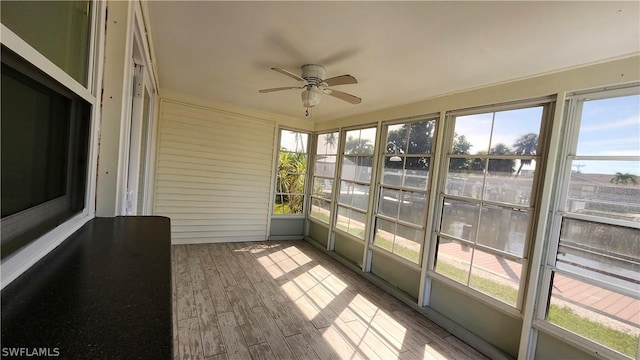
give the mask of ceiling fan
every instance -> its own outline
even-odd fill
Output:
[[[353,95],[330,88],[332,86],[351,84],[357,84],[356,78],[350,75],[342,75],[329,78],[325,78],[325,68],[320,65],[314,64],[304,64],[301,69],[301,76],[280,68],[272,68],[270,69],[290,77],[296,80],[304,82],[302,86],[295,86],[272,88],[259,90],[260,93],[266,93],[284,90],[297,89],[306,89],[301,93],[303,106],[306,108],[306,115],[309,116],[309,110],[320,102],[322,94],[331,96],[355,105],[361,103],[362,99]]]

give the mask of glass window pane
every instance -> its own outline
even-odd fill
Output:
[[[319,154],[326,155],[333,154],[337,154],[338,138],[338,132],[331,132],[333,133],[319,134],[318,136],[317,149],[316,154],[321,155]]]
[[[307,134],[286,130],[281,130],[280,135],[280,146],[278,156],[278,163],[276,181],[276,191],[281,197],[277,197],[274,203],[274,214],[302,214],[304,201],[305,183],[307,167],[307,156],[305,152],[308,136]]]
[[[357,163],[358,165],[358,158],[353,156],[345,156],[343,159],[341,171],[341,179],[348,180],[355,180],[357,176],[358,168]]]
[[[426,221],[426,193],[420,192],[402,191],[401,196],[399,219],[411,223],[421,226],[424,226]]]
[[[356,208],[366,211],[368,207],[369,190],[370,186],[368,185],[357,184],[353,184],[353,200],[351,205]]]
[[[66,194],[68,185],[67,173],[69,146],[73,140],[69,137],[73,108],[72,103],[66,96],[57,93],[16,72],[2,63],[2,114],[1,130],[2,134],[1,149],[2,168],[1,177],[2,200],[1,205],[3,218],[62,196]]]
[[[399,224],[397,224],[393,252],[394,253],[415,263],[420,263],[421,246],[423,242],[424,233],[422,230],[410,228]]]
[[[384,161],[383,168],[383,172],[382,183],[386,185],[400,186],[402,184],[403,170],[403,161],[400,157],[400,161],[391,161],[391,156],[385,156]]]
[[[400,191],[392,189],[382,188],[380,196],[378,209],[378,213],[395,219],[398,215],[400,198]]]
[[[288,197],[289,202],[288,200],[289,213],[292,214],[302,214],[304,199],[304,195],[298,194],[289,194]]]
[[[474,241],[474,236],[477,223],[480,206],[478,204],[445,198],[444,203],[441,225],[441,232],[449,235],[468,240]]]
[[[466,285],[468,284],[468,280],[473,249],[467,245],[456,241],[447,239],[440,237],[438,241],[437,256],[435,267],[435,271],[440,274]]]
[[[281,150],[298,153],[306,153],[307,146],[307,142],[308,134],[286,130],[281,130],[280,148]]]
[[[407,145],[406,153],[411,154],[430,154],[432,150],[433,140],[433,135],[436,121],[432,120],[428,121],[415,122],[411,124],[409,138],[409,142]]]
[[[347,182],[343,181],[340,184],[340,192],[338,198],[338,202],[345,205],[351,205],[353,201],[353,196],[355,189],[355,184],[351,182]]]
[[[447,180],[444,193],[459,196],[463,196],[471,198],[479,198],[481,197],[484,178],[484,169],[483,164],[484,160],[476,159],[450,158],[449,171],[447,174]],[[471,170],[471,164],[477,161],[479,165],[477,170]]]
[[[569,190],[566,205],[566,211],[569,212],[618,219],[640,222],[640,177],[640,162],[634,161],[603,161],[581,160],[572,162],[573,169],[569,183]]]
[[[474,251],[470,282],[470,286],[475,289],[510,305],[516,306],[517,302],[518,292],[522,270],[522,265],[518,263],[500,256],[492,254],[476,249]]]
[[[533,181],[535,173],[535,163],[528,165],[528,170],[519,175],[503,172],[491,172],[487,175],[484,192],[484,199],[488,200],[508,203],[522,205],[528,205],[530,201]],[[489,166],[491,167],[493,162],[498,160],[489,160]]]
[[[411,157],[406,159],[405,167],[406,169],[404,180],[404,187],[425,190],[427,189],[430,161],[430,157],[423,157],[417,158]]]
[[[360,154],[373,155],[374,148],[376,139],[376,128],[370,128],[366,129],[362,129],[360,136],[360,145],[362,153]]]
[[[532,108],[519,109],[497,112],[495,114],[491,144],[491,154],[502,155],[512,154],[527,155],[535,155],[537,152],[538,138],[542,117],[543,107],[536,107]],[[505,146],[499,146],[500,143]]]
[[[395,223],[382,219],[376,218],[376,229],[374,239],[374,244],[380,247],[392,252],[394,239],[395,229]]]
[[[493,176],[511,176],[515,171],[515,165],[516,161],[513,159],[489,159],[488,162],[488,173]]]
[[[355,159],[357,164],[355,177],[357,181],[367,182],[371,182],[372,166],[372,157],[366,156],[367,157],[361,156]]]
[[[375,136],[376,128],[369,128],[371,129],[352,130],[346,132],[345,154],[360,155],[372,155],[374,150],[375,142]]]
[[[640,333],[640,316],[638,312],[640,305],[640,299],[628,296],[554,272],[549,308],[548,306],[547,320],[552,323],[633,358],[637,358],[638,340]]]
[[[638,281],[640,270],[640,230],[598,223],[569,219],[565,218],[562,223],[556,266],[561,269],[630,289],[638,289]]]
[[[91,9],[89,1],[2,1],[1,22],[47,58],[81,84],[87,85],[91,23]]]
[[[397,155],[406,154],[407,141],[408,131],[408,127],[404,124],[396,124],[394,125],[390,125],[388,126],[386,143],[385,148],[385,153],[388,154]]]
[[[285,214],[285,210],[289,211],[288,210],[288,208],[285,202],[285,197],[284,195],[276,194],[275,197],[273,213],[276,214]]]
[[[333,181],[332,179],[320,178],[314,178],[314,182],[313,195],[327,199],[327,200],[331,200]]]
[[[336,222],[336,228],[346,232],[348,232],[349,226],[349,222],[351,211],[351,210],[338,206],[338,210]]]
[[[353,235],[361,239],[364,239],[365,229],[365,218],[366,218],[365,214],[352,210],[350,216],[351,216],[349,224],[349,228],[348,232]]]
[[[314,218],[328,224],[329,222],[331,211],[331,205],[329,202],[319,199],[312,199],[312,204],[311,208],[310,217]]]
[[[493,113],[487,113],[483,114],[460,116],[456,117],[455,124],[455,136],[459,137],[464,136],[464,138],[468,144],[468,154],[486,154],[489,150],[489,145]],[[456,142],[454,142],[452,146],[452,153],[456,146]]]
[[[336,157],[335,155],[317,155],[316,158],[314,172],[315,175],[330,177],[333,177],[335,173]]]
[[[529,221],[529,212],[489,205],[482,205],[479,231],[477,239],[478,243],[492,248],[510,253],[520,257],[524,255],[524,249]]]
[[[640,155],[640,110],[640,94],[622,97],[585,101],[583,106],[579,134],[579,138],[576,155]]]

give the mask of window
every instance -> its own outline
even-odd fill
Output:
[[[91,17],[91,1],[1,1],[1,19],[3,24],[81,84],[87,85],[88,72]]]
[[[311,195],[311,208],[309,217],[328,224],[331,216],[331,212],[332,192],[336,166],[338,139],[338,132],[332,132],[317,135],[317,147],[315,159],[313,178],[313,187]]]
[[[363,129],[351,130],[344,132],[345,142],[340,174],[340,191],[338,197],[337,216],[335,228],[364,240],[366,220],[372,175],[373,156],[375,147],[376,127]]]
[[[448,120],[452,122],[448,132],[450,144],[448,148],[445,186],[440,196],[442,209],[438,237],[435,269],[437,273],[514,307],[518,306],[523,270],[528,251],[533,208],[533,189],[539,175],[535,168],[540,158],[540,145],[538,140],[546,106],[540,106],[466,115],[449,115]]]
[[[1,163],[2,258],[9,256],[43,234],[64,222],[83,209],[85,201],[91,105],[42,73],[3,46],[2,53]]]
[[[567,144],[563,154],[564,175],[558,200],[553,243],[545,270],[550,283],[545,298],[548,302],[543,316],[547,322],[580,336],[582,341],[587,339],[631,358],[638,359],[638,339],[640,332],[640,226],[640,98],[637,88],[631,89],[569,96],[567,107]]]
[[[433,146],[433,137],[436,120],[424,120],[413,122],[385,126],[386,137],[378,199],[378,204],[375,217],[375,233],[373,244],[378,248],[386,250],[417,264],[421,262],[422,247],[425,235],[425,228],[428,199],[429,171]]]
[[[287,130],[280,130],[280,148],[278,156],[278,164],[276,178],[276,189],[273,213],[283,215],[294,215],[303,214],[305,182],[307,170],[307,148],[308,134]]]

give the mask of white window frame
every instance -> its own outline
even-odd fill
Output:
[[[379,153],[375,187],[376,191],[375,201],[371,210],[373,213],[372,234],[369,249],[375,252],[380,252],[390,256],[415,269],[421,270],[422,266],[426,259],[424,252],[428,238],[427,227],[429,219],[431,200],[431,184],[434,182],[431,170],[437,160],[433,155],[438,147],[437,138],[440,117],[438,113],[435,115],[384,122],[380,131],[381,135],[380,149]],[[410,124],[427,121],[434,121],[434,127],[432,137],[432,147],[428,154],[398,154],[403,160],[403,172],[406,158],[426,157],[430,159],[429,175],[425,189],[419,189],[397,185],[383,184],[384,172],[384,162],[387,155],[385,142],[387,138],[390,126],[397,125]],[[378,218],[417,230],[422,230],[422,243],[418,252],[418,262],[416,263],[392,252],[375,244],[376,221]],[[425,209],[423,210],[425,217],[423,224],[412,224],[398,219],[398,215],[394,218],[384,215],[378,214],[380,201],[383,188],[401,191],[406,191],[422,193],[425,195]],[[395,247],[395,239],[393,244]]]
[[[92,105],[89,135],[89,144],[84,207],[82,211],[47,233],[30,243],[2,262],[0,288],[5,287],[75,232],[95,215],[95,204],[96,180],[99,128],[101,113],[100,99],[99,95],[101,90],[104,61],[104,54],[105,18],[107,2],[96,1],[92,2],[92,16],[90,30],[87,85],[82,84],[73,78],[4,25],[1,25],[0,43],[23,58],[28,63],[34,66],[67,88],[72,92]]]
[[[273,190],[274,197],[272,197],[269,209],[271,218],[305,219],[307,211],[309,207],[307,190],[309,182],[310,176],[309,166],[311,158],[309,148],[312,143],[312,134],[306,131],[285,127],[279,127],[277,131],[277,140],[275,154],[275,160]],[[307,135],[307,148],[304,153],[306,157],[306,166],[305,170],[303,191],[300,193],[284,193],[278,192],[277,186],[278,170],[280,164],[279,161],[279,157],[283,130]],[[303,208],[299,214],[279,214],[274,212],[275,202],[277,195],[291,194],[303,196],[302,203]],[[300,151],[295,153],[300,154]]]
[[[540,185],[543,181],[542,175],[546,162],[548,138],[554,111],[555,100],[552,96],[532,99],[446,112],[444,127],[444,140],[440,146],[443,152],[440,158],[440,168],[437,181],[437,193],[431,196],[437,198],[437,204],[433,211],[437,215],[433,225],[430,254],[427,272],[429,278],[448,285],[457,289],[464,293],[513,317],[519,319],[523,318],[524,301],[526,294],[526,287],[533,248],[532,244],[536,238],[535,229],[538,211],[537,205],[540,194]],[[445,198],[468,201],[468,198],[445,194],[444,190],[449,170],[449,158],[454,157],[461,157],[478,158],[474,155],[463,156],[449,153],[454,141],[455,118],[461,116],[530,108],[543,105],[540,130],[538,137],[540,153],[533,156],[518,156],[518,158],[537,158],[536,165],[536,176],[532,184],[532,192],[529,206],[520,206],[481,199],[477,199],[474,203],[527,209],[529,213],[529,222],[522,257],[480,245],[476,244],[475,247],[483,251],[496,254],[511,260],[516,260],[522,264],[522,272],[520,276],[516,306],[511,305],[462,283],[456,281],[435,271],[435,266],[438,248],[437,243],[440,234],[441,218],[444,207],[443,203]],[[486,155],[487,159],[499,159],[508,157],[492,155]],[[459,239],[447,236],[452,239],[458,241]]]
[[[309,200],[307,208],[306,217],[308,220],[326,227],[331,228],[334,216],[334,204],[336,200],[336,193],[337,181],[336,177],[338,169],[339,160],[340,131],[336,130],[326,131],[313,133],[313,140],[314,150],[312,155],[310,155],[310,160],[312,158],[313,170],[309,175],[310,180],[309,183]],[[335,133],[337,137],[335,147],[336,151],[335,158],[334,172],[332,177],[316,175],[316,166],[318,154],[317,151],[317,145],[321,135],[332,134],[330,133]],[[311,216],[311,208],[315,199],[328,203],[330,208],[330,213],[328,222],[326,223],[318,219]],[[314,195],[315,178],[318,178],[332,181],[331,197],[328,199]]]
[[[606,347],[545,320],[550,300],[553,273],[555,272],[564,276],[568,276],[593,285],[618,292],[626,295],[637,296],[637,294],[629,294],[628,290],[609,283],[603,282],[556,268],[555,264],[560,240],[561,227],[563,219],[580,220],[618,226],[640,229],[640,224],[632,221],[585,215],[565,212],[566,201],[568,194],[573,160],[585,160],[640,161],[640,156],[600,156],[576,155],[582,112],[582,104],[587,100],[597,100],[637,94],[640,90],[640,83],[635,83],[624,85],[568,93],[565,98],[565,112],[563,116],[565,121],[564,138],[569,140],[560,147],[558,157],[558,179],[555,183],[555,197],[549,217],[551,226],[549,233],[549,241],[541,275],[541,284],[538,293],[532,326],[538,330],[569,343],[587,352],[611,359],[629,360],[630,359]],[[535,342],[529,347],[528,352],[532,354]],[[640,358],[640,348],[637,352],[636,359]]]
[[[377,157],[378,153],[378,140],[380,136],[380,129],[378,124],[369,124],[356,127],[342,128],[339,136],[340,139],[338,151],[338,163],[335,176],[333,210],[331,232],[335,232],[362,243],[368,243],[371,231],[371,218],[373,193],[372,189],[375,186]],[[349,157],[371,157],[372,163],[371,175],[369,182],[365,182],[356,180],[342,180],[342,170],[344,158]],[[347,132],[353,131],[362,130],[375,129],[376,133],[372,154],[346,154]],[[365,185],[369,186],[369,192],[367,200],[367,208],[364,210],[345,204],[339,202],[340,194],[343,181],[353,184]],[[365,230],[362,239],[348,232],[337,227],[338,222],[337,218],[339,215],[339,208],[357,212],[364,215]],[[331,236],[330,245],[330,250],[333,250],[335,243],[335,237]],[[365,246],[365,253],[367,250],[367,246]]]

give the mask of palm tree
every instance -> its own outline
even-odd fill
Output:
[[[291,213],[301,213],[303,200],[304,184],[306,169],[306,154],[289,152],[281,149],[279,156],[279,162],[277,176],[277,185],[276,183],[277,192],[283,194],[283,200],[289,208]]]
[[[517,155],[535,155],[537,150],[538,142],[538,135],[534,133],[527,133],[516,140],[513,146],[513,153]],[[520,159],[520,165],[516,173],[516,177],[520,174],[522,167],[526,165],[530,165],[533,159]]]
[[[630,183],[634,185],[638,184],[637,183],[636,176],[632,174],[628,173],[626,173],[616,172],[616,173],[613,178],[611,178],[610,182],[616,184],[626,185]]]
[[[330,149],[335,149],[337,141],[336,134],[337,133],[327,133],[329,134],[325,134],[325,146],[329,148]],[[327,149],[325,153],[329,153]]]
[[[359,155],[372,154],[374,147],[371,143],[370,139],[364,138],[355,138],[350,136],[347,140],[345,144],[345,154],[349,155],[350,154]]]

